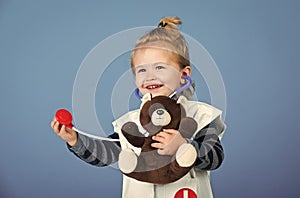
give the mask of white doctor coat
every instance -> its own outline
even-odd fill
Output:
[[[196,193],[198,198],[212,198],[213,196],[210,183],[210,176],[209,171],[200,171],[193,169],[191,171],[178,181],[168,184],[161,185],[143,182],[134,179],[123,175],[123,181],[122,198],[174,198],[176,192],[183,188],[188,188],[192,190]],[[211,122],[216,119],[224,126],[222,131],[219,136],[220,140],[225,130],[225,125],[221,119],[221,114],[222,112],[218,109],[208,104],[196,101],[189,101],[187,100],[186,104],[187,117],[191,117],[195,119],[198,124],[197,132],[194,135]],[[138,124],[139,123],[139,110],[135,110],[127,113],[112,123],[114,127],[114,131],[118,133],[121,140],[121,145],[122,149],[129,148],[133,149],[138,155],[140,151],[140,148],[133,147],[126,139],[121,132],[121,127],[125,122],[132,121]],[[143,128],[139,125],[138,125],[141,132],[143,132]]]

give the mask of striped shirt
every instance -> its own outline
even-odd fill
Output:
[[[193,140],[187,138],[187,141],[193,145],[196,149],[197,153],[197,157],[195,165],[195,169],[202,170],[213,170],[219,168],[224,158],[224,152],[218,135],[223,131],[223,125],[220,124],[215,120],[203,128],[198,132]],[[84,161],[92,165],[101,167],[109,165],[114,163],[118,161],[119,154],[121,150],[120,142],[112,142],[103,140],[93,139],[83,135],[78,134],[78,141],[76,145],[72,147],[67,144],[68,149],[73,153],[79,158]],[[119,137],[117,133],[113,133],[109,138],[118,139]]]

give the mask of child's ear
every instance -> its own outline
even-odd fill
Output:
[[[185,66],[181,71],[181,83],[184,84],[185,82],[184,76],[186,75],[189,76],[191,75],[191,67],[189,66]]]
[[[186,66],[180,71],[183,73],[184,73],[189,76],[191,75],[192,70],[191,66]]]

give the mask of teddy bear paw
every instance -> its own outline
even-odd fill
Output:
[[[196,150],[193,145],[192,145],[188,143],[183,143],[178,149],[176,153],[176,160],[179,165],[179,166],[184,167],[188,167],[192,166],[195,161],[197,157],[197,153]]]
[[[121,151],[119,157],[119,166],[120,170],[124,173],[130,173],[134,171],[137,165],[137,157],[133,150],[128,148]]]

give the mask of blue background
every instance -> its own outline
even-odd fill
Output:
[[[100,1],[66,0],[60,1],[18,0],[0,0],[0,73],[1,103],[0,120],[1,124],[0,151],[0,197],[24,198],[43,197],[121,197],[121,173],[112,167],[101,168],[93,167],[81,161],[68,152],[63,141],[53,133],[49,125],[55,111],[60,107],[72,109],[72,88],[77,71],[86,54],[102,40],[113,34],[126,29],[141,26],[156,25],[162,16],[178,15],[183,21],[182,30],[200,42],[210,53],[220,69],[226,87],[227,101],[226,121],[228,128],[223,138],[223,144],[225,151],[225,161],[219,169],[212,172],[212,181],[215,197],[229,198],[238,197],[248,198],[259,197],[299,197],[300,170],[298,170],[300,163],[298,144],[300,138],[299,127],[299,103],[300,99],[299,86],[299,43],[300,27],[299,0],[260,0],[244,1],[239,0],[217,1],[187,1],[179,3],[172,1]],[[111,129],[112,116],[108,114],[107,130]],[[102,94],[110,94],[109,86]],[[96,108],[101,108],[101,99]],[[208,101],[207,97],[203,96],[202,100]]]

